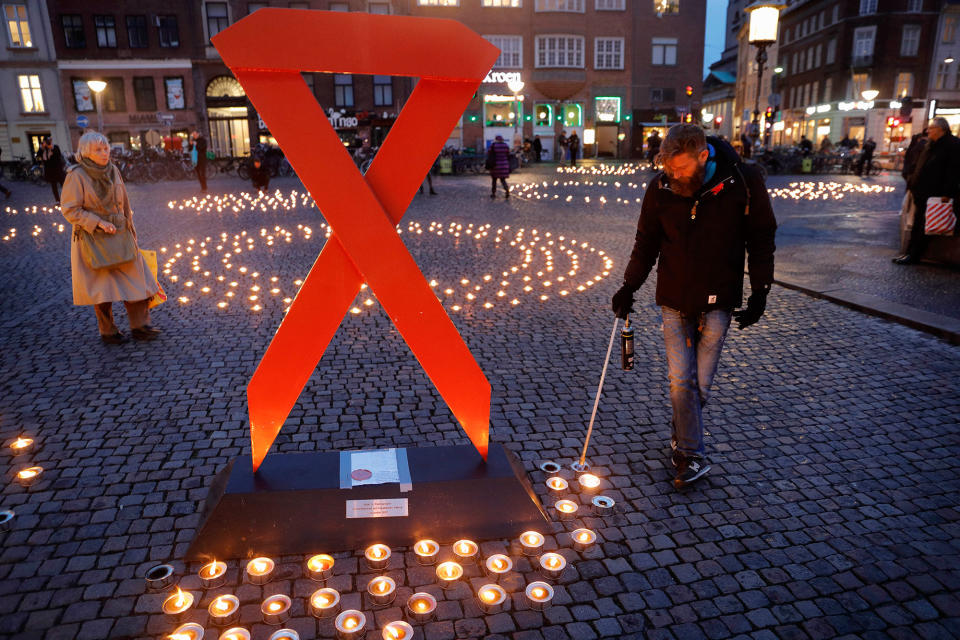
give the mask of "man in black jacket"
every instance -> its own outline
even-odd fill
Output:
[[[54,145],[50,136],[46,136],[41,144],[37,154],[37,160],[42,163],[44,172],[44,180],[49,183],[56,203],[59,204],[60,200],[60,191],[66,178],[65,163],[61,150],[58,145]]]
[[[710,469],[704,450],[702,413],[732,316],[742,329],[760,320],[773,279],[776,222],[762,176],[756,168],[741,164],[734,149],[718,138],[706,138],[702,129],[695,125],[675,125],[664,138],[658,160],[664,170],[651,181],[642,204],[635,244],[624,277],[624,283],[612,299],[613,312],[624,319],[632,309],[633,295],[642,285],[657,261],[656,303],[661,306],[673,412],[671,445],[672,461],[677,472],[673,485],[681,489],[702,478]],[[752,290],[746,308],[733,312],[742,302],[745,252],[747,256]]]

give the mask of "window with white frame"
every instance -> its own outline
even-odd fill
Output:
[[[374,106],[393,106],[392,83],[392,77],[383,75],[373,75],[374,89]]]
[[[624,38],[595,38],[594,43],[594,51],[595,55],[594,64],[594,68],[598,70],[620,70],[624,68],[623,60]]]
[[[942,35],[942,43],[953,43],[956,35],[958,21],[957,17],[953,16],[944,16],[944,25]]]
[[[653,11],[659,16],[666,14],[679,14],[679,0],[653,0]]]
[[[832,94],[832,77],[827,77],[824,83],[823,102],[830,102]]]
[[[350,107],[354,106],[354,102],[353,81],[352,74],[334,74],[335,94],[335,103],[337,107]]]
[[[949,70],[949,65],[941,61],[938,65],[935,77],[934,88],[938,90],[942,90],[947,88],[947,82]]]
[[[390,15],[390,2],[376,2],[372,1],[368,3],[368,13],[382,15]]]
[[[900,98],[912,95],[913,85],[913,73],[907,72],[902,72],[897,74],[894,93],[895,97]]]
[[[860,0],[860,4],[859,11],[860,15],[867,15],[876,13],[877,9],[877,0]]]
[[[115,16],[110,15],[95,15],[94,22],[97,39],[97,45],[101,48],[116,48],[117,44]]]
[[[536,62],[535,67],[542,68],[560,67],[565,68],[583,68],[584,38],[580,36],[556,34],[536,36]]]
[[[535,11],[540,12],[577,12],[582,13],[586,10],[584,9],[585,0],[536,0],[535,5]]]
[[[862,92],[870,87],[870,76],[866,73],[858,73],[853,75],[848,85],[849,93],[848,97],[858,101],[862,99]]]
[[[595,11],[614,11],[625,10],[625,0],[595,0]]]
[[[918,52],[921,30],[920,25],[904,25],[902,31],[902,37],[901,42],[900,55],[906,57],[911,57],[916,56]]]
[[[829,65],[834,63],[836,59],[836,46],[837,42],[836,39],[831,39],[827,44],[826,54],[825,59],[825,63]]]
[[[221,31],[229,27],[227,2],[208,2],[205,7],[208,32],[208,38],[212,38]]]
[[[907,11],[911,13],[917,13],[922,11],[923,7],[923,0],[908,0],[908,6]]]
[[[3,6],[4,17],[7,27],[8,40],[10,47],[15,48],[33,47],[27,14],[27,9],[25,5],[15,4],[7,4]]]
[[[418,0],[418,6],[434,6],[455,7],[459,7],[459,0]]]
[[[854,64],[860,64],[864,63],[873,56],[876,31],[876,26],[859,27],[855,30],[854,34],[852,54],[854,60]]]
[[[661,66],[662,65],[677,65],[677,52],[678,40],[675,38],[652,38],[652,57],[651,61],[653,65]]]
[[[522,7],[522,0],[482,0],[482,7],[494,7],[517,8]]]
[[[508,35],[487,35],[482,36],[501,51],[500,55],[492,68],[522,68],[523,64],[523,41],[522,36]]]
[[[18,85],[20,90],[22,111],[25,113],[41,113],[45,112],[40,83],[39,75],[18,75]]]

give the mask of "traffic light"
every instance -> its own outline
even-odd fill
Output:
[[[773,118],[774,114],[774,108],[772,107],[767,107],[765,114],[765,116],[767,120],[771,120]]]
[[[723,120],[723,116],[721,115],[717,115],[714,119],[715,128],[718,129],[721,127]]]
[[[691,113],[687,113],[684,118],[684,122],[687,123],[692,123],[693,119],[693,117]]]
[[[693,89],[692,85],[687,85],[685,88],[685,92],[688,97],[693,95]]]
[[[901,123],[900,118],[895,116],[889,116],[887,119],[887,128],[893,128],[898,127]]]

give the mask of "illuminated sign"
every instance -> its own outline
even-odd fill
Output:
[[[346,117],[341,113],[332,108],[328,109],[328,119],[330,123],[335,129],[350,128],[356,128],[358,125],[358,119],[355,117]]]
[[[483,81],[486,84],[503,83],[516,82],[518,83],[522,81],[520,72],[495,72],[491,71],[486,76]]]
[[[519,96],[515,97],[511,95],[504,95],[490,94],[484,96],[484,102],[491,103],[513,102],[516,100],[523,101],[525,96]]]

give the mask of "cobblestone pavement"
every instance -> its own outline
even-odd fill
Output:
[[[426,570],[397,548],[388,572],[400,584],[400,601],[413,590],[427,590],[440,598],[437,620],[418,627],[418,639],[511,638],[516,640],[614,638],[960,638],[960,525],[958,521],[958,349],[923,333],[776,287],[762,321],[745,331],[731,330],[706,416],[712,472],[698,489],[680,494],[670,487],[665,367],[651,282],[640,291],[637,307],[637,368],[629,373],[610,366],[589,458],[620,508],[617,514],[552,524],[545,544],[571,561],[556,587],[554,604],[541,613],[528,608],[521,587],[537,575],[512,541],[485,541],[483,551],[505,550],[517,561],[506,612],[483,616],[467,585],[442,593]],[[197,565],[182,563],[211,479],[230,458],[249,454],[244,388],[292,296],[323,242],[322,218],[312,209],[222,207],[202,214],[166,205],[195,195],[194,184],[131,186],[142,246],[167,248],[162,261],[182,253],[163,280],[171,299],[153,314],[164,334],[157,342],[102,346],[91,309],[71,307],[67,230],[57,231],[58,215],[22,211],[50,196],[22,186],[8,204],[19,213],[2,213],[0,252],[0,438],[4,482],[0,507],[16,511],[9,533],[0,533],[0,636],[7,638],[161,638],[176,625],[159,611],[163,595],[145,593],[144,571],[170,561],[199,602],[186,618],[203,623],[212,596],[233,591],[242,601],[241,622],[262,640],[274,629],[259,622],[261,598],[279,592],[294,596],[292,626],[305,638],[334,636],[329,619],[318,623],[305,612],[305,598],[316,586],[302,575],[303,557],[279,558],[279,578],[262,587],[241,583],[239,564],[230,561],[227,586],[204,591],[196,579]],[[638,209],[621,201],[641,196],[644,175],[604,178],[608,185],[556,185],[549,196],[490,200],[483,178],[437,179],[438,196],[417,196],[401,226],[403,239],[437,291],[493,386],[492,438],[516,451],[543,496],[542,460],[573,461],[583,440],[612,322],[608,306],[629,253]],[[382,310],[364,290],[317,368],[274,448],[286,452],[393,446],[438,446],[468,442]],[[346,604],[367,611],[372,638],[382,624],[402,616],[398,605],[374,611],[361,594],[370,576],[355,551],[337,554],[335,586]],[[595,529],[601,544],[583,553],[572,550],[567,532],[578,524]],[[836,206],[777,200],[781,218]],[[14,457],[7,444],[21,432],[37,438],[35,451]],[[31,488],[20,487],[14,473],[28,464],[45,468]],[[852,195],[842,205],[872,210],[883,195]],[[212,193],[239,192],[239,181],[211,180]],[[287,194],[300,183],[280,180],[275,185]],[[472,588],[482,582],[471,568]]]

